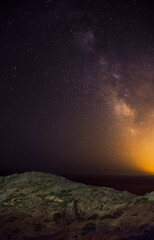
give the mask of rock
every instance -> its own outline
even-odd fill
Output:
[[[150,193],[143,196],[138,196],[125,191],[122,192],[111,188],[89,186],[68,180],[66,178],[51,174],[36,172],[28,172],[21,174],[14,174],[1,178],[0,183],[0,239],[28,239],[35,239],[36,237],[42,239],[63,239],[100,239],[109,233],[106,232],[115,232],[114,236],[118,235],[122,236],[123,231],[128,233],[123,236],[129,238],[133,228],[134,234],[143,233],[146,225],[146,231],[153,231],[154,226],[150,224],[150,220],[154,217],[153,207],[154,193]],[[150,215],[144,216],[141,213],[141,209],[147,209],[148,214],[151,207]],[[112,234],[110,234],[110,239],[122,239],[122,238],[112,238]],[[140,221],[137,224],[133,221]]]

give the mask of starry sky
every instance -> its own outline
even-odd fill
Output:
[[[0,75],[0,147],[1,171],[9,171],[16,172],[34,170],[62,173],[127,174],[154,173],[154,27],[154,7],[151,1],[140,0],[28,0],[1,1],[0,23],[0,64],[1,68]]]

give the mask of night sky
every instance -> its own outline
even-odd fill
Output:
[[[131,174],[154,173],[154,13],[154,7],[152,1],[142,0],[55,0],[11,0],[13,1],[1,1],[0,26],[0,119],[0,168],[2,173],[7,171],[16,172],[33,170],[60,173]]]

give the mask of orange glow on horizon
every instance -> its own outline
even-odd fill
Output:
[[[143,140],[141,139],[139,144],[137,145],[136,149],[133,150],[133,156],[135,164],[141,169],[150,174],[154,174],[154,140],[150,139]]]
[[[119,152],[119,158],[123,159],[121,165],[129,167],[138,171],[144,172],[150,174],[154,174],[154,113],[153,109],[146,115],[145,119],[143,115],[143,120],[137,121],[137,114],[135,110],[123,99],[119,99],[115,91],[112,95],[112,104],[114,111],[116,121],[115,122],[116,129],[118,129],[118,133],[116,134],[117,138],[117,142],[114,141],[113,145],[118,149],[115,151]]]

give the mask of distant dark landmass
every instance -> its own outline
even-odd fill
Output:
[[[75,181],[89,185],[100,186],[108,187],[117,189],[118,190],[123,191],[125,190],[134,193],[138,195],[143,195],[150,192],[154,191],[154,175],[136,176],[131,176],[111,175],[69,175],[65,175],[65,177],[73,181]]]

